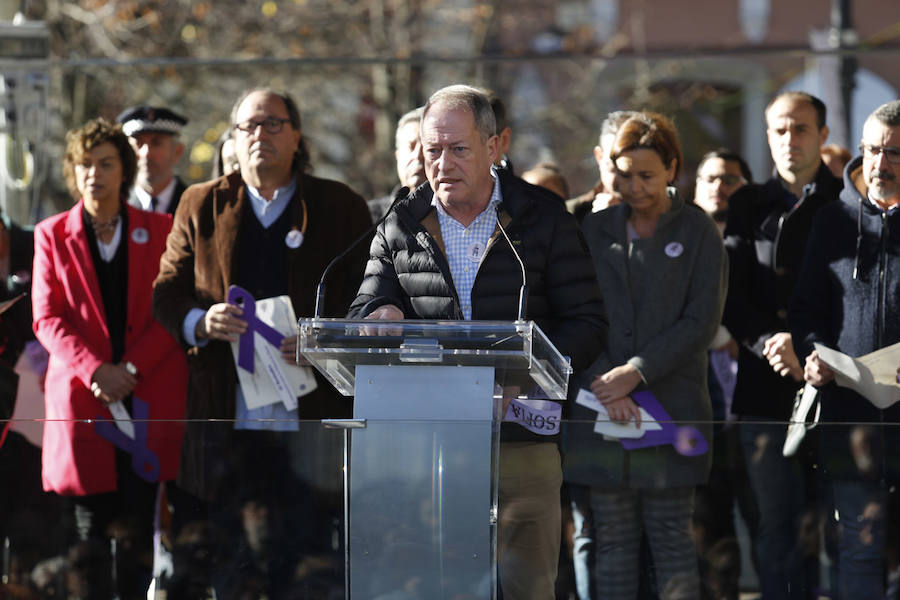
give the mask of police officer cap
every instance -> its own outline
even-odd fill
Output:
[[[115,120],[122,125],[123,132],[130,137],[143,132],[156,132],[176,135],[180,134],[182,128],[189,121],[184,117],[166,108],[146,106],[137,106],[126,109]]]

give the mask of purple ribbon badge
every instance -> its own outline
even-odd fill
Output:
[[[132,459],[132,468],[138,476],[148,482],[152,483],[158,480],[160,472],[160,462],[158,456],[147,447],[147,420],[149,416],[149,404],[133,396],[132,404],[135,439],[130,438],[116,426],[114,421],[109,419],[103,415],[98,415],[94,425],[96,433],[102,438],[112,443],[117,447],[131,455]]]
[[[647,391],[642,391],[631,394],[632,399],[656,420],[663,429],[648,431],[640,438],[622,438],[621,442],[624,448],[628,450],[664,445],[672,445],[678,453],[684,456],[696,456],[704,454],[708,451],[708,443],[699,430],[692,426],[677,426],[673,423],[671,418],[651,392]]]
[[[256,332],[260,333],[266,341],[277,348],[279,348],[284,337],[281,333],[255,316],[256,304],[254,297],[247,290],[235,285],[231,285],[228,292],[227,302],[239,306],[243,312],[242,318],[249,324],[247,330],[240,336],[238,354],[238,365],[250,373],[254,373],[254,340]]]

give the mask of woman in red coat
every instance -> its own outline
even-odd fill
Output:
[[[172,217],[134,209],[125,202],[136,173],[136,157],[120,127],[98,118],[67,134],[64,171],[70,191],[81,200],[69,211],[43,221],[36,227],[33,278],[33,326],[38,339],[51,355],[45,382],[46,423],[44,428],[42,470],[44,489],[72,497],[78,541],[108,540],[114,531],[118,542],[115,559],[120,599],[145,596],[152,569],[153,516],[158,483],[176,477],[182,436],[187,374],[186,356],[175,340],[153,319],[151,309],[152,289]],[[111,408],[119,416],[125,409],[132,421],[113,424]]]

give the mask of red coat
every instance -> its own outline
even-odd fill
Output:
[[[36,226],[33,278],[33,327],[38,339],[51,355],[45,382],[46,421],[43,438],[43,489],[73,496],[106,492],[116,490],[114,445],[97,434],[92,424],[75,421],[81,419],[112,418],[108,410],[90,391],[91,376],[100,364],[112,361],[112,351],[98,279],[82,221],[82,202],[67,212],[47,219]],[[137,367],[140,378],[133,395],[150,404],[146,446],[160,458],[160,480],[174,479],[177,474],[184,423],[164,421],[184,419],[188,363],[181,347],[152,317],[152,286],[172,221],[171,217],[128,207],[128,232],[123,231],[121,243],[128,243],[127,315],[124,362],[129,361]]]

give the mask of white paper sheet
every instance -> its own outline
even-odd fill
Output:
[[[661,430],[662,426],[654,420],[646,410],[639,407],[642,421],[639,429],[633,420],[623,424],[611,421],[606,408],[590,390],[580,389],[574,402],[597,412],[598,416],[594,428],[595,433],[614,438],[640,438],[648,431]]]
[[[900,363],[900,342],[855,359],[845,354],[817,343],[815,348],[823,362],[835,372],[835,380],[838,385],[855,391],[866,398],[879,409],[885,409],[900,400],[900,386],[896,381],[897,368]]]
[[[132,440],[134,440],[136,435],[133,420],[121,400],[107,405],[115,421],[116,427]]]
[[[317,384],[311,367],[303,367],[286,363],[282,358],[279,349],[273,346],[259,333],[254,333],[254,374],[237,366],[240,341],[231,343],[233,357],[237,368],[240,386],[248,409],[253,409],[280,402],[289,410],[297,409],[297,397],[301,397],[316,389]],[[286,295],[256,301],[256,317],[284,335],[298,335],[297,323],[290,298]]]

